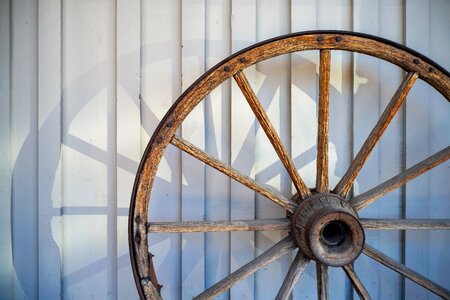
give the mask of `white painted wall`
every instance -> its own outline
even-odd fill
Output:
[[[120,0],[112,1],[0,0],[0,299],[137,299],[128,256],[127,233],[127,213],[133,178],[143,150],[157,124],[174,101],[196,78],[225,57],[255,42],[286,33],[316,29],[336,29],[360,31],[388,38],[418,50],[450,70],[450,2],[445,0],[333,1],[293,0],[289,1],[223,0],[156,1]],[[261,218],[283,216],[283,210],[253,192],[170,146],[158,170],[150,211],[150,219],[163,221]],[[182,136],[239,170],[275,187],[287,195],[291,193],[290,181],[235,83],[226,82],[197,107],[179,131]],[[330,184],[337,183],[401,80],[403,72],[389,64],[363,55],[333,52],[331,84]],[[317,52],[305,52],[277,58],[245,70],[247,75],[307,184],[313,187],[315,180],[316,107],[318,58]],[[168,299],[190,298],[262,252],[283,236],[277,232],[240,233],[162,234],[149,237],[164,297]],[[448,145],[450,140],[450,109],[444,99],[424,83],[418,83],[376,148],[358,178],[355,193],[363,192]],[[449,166],[447,162],[380,200],[362,212],[364,217],[409,218],[450,218]],[[368,243],[450,289],[450,232],[430,232],[369,232]],[[363,256],[356,264],[356,270],[374,299],[435,299],[429,292]],[[235,286],[219,299],[272,299],[280,286],[292,258],[284,257]],[[330,276],[331,299],[346,299],[355,296],[341,269],[332,269]],[[315,298],[315,268],[311,263],[292,294],[295,299]]]

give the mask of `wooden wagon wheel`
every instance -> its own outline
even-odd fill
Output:
[[[450,220],[412,220],[360,219],[357,212],[384,195],[450,158],[450,147],[445,148],[372,189],[352,198],[347,196],[360,170],[417,79],[425,81],[450,101],[450,74],[431,60],[412,50],[387,40],[363,34],[337,31],[311,31],[282,36],[256,44],[233,55],[218,64],[202,76],[184,92],[163,118],[149,142],[139,167],[132,195],[129,217],[129,245],[135,280],[141,299],[161,299],[160,288],[153,265],[152,256],[148,251],[148,233],[167,232],[198,232],[264,230],[285,230],[291,233],[265,252],[195,297],[195,299],[209,299],[229,289],[237,282],[285,254],[298,249],[296,256],[277,295],[277,299],[287,299],[309,261],[314,260],[317,266],[317,285],[319,299],[328,299],[327,272],[328,266],[343,268],[354,288],[362,299],[368,299],[369,295],[352,267],[352,262],[362,253],[445,299],[450,299],[449,291],[365,243],[364,230],[391,229],[399,230],[412,229],[450,229]],[[286,210],[288,217],[280,219],[260,220],[177,222],[148,222],[148,211],[150,194],[159,163],[169,143],[278,204]],[[234,78],[291,178],[297,192],[293,197],[268,188],[213,157],[175,134],[185,117],[214,89],[230,77]],[[332,50],[342,50],[362,53],[382,59],[401,67],[407,74],[400,85],[343,177],[334,188],[330,189],[328,179],[328,136],[330,85],[330,59]],[[245,76],[242,70],[258,62],[280,55],[305,50],[320,50],[318,111],[317,172],[315,189],[311,189],[306,186]]]

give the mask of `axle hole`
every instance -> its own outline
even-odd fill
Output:
[[[345,231],[344,227],[342,223],[338,221],[333,221],[324,226],[324,227],[321,233],[321,236],[324,243],[329,246],[336,246],[340,245],[345,238]]]

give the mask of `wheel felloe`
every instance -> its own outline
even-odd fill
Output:
[[[359,256],[363,249],[365,237],[363,228],[356,212],[343,198],[333,194],[321,193],[310,197],[300,204],[292,219],[292,234],[297,244],[304,253],[312,259],[329,266],[343,266],[352,262]]]

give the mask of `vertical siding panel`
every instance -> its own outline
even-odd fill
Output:
[[[368,56],[355,54],[354,109],[354,154],[358,151],[402,80],[403,72],[396,66]],[[403,121],[402,110],[400,110],[389,126],[358,176],[357,185],[354,190],[356,195],[367,190],[401,172],[402,168],[402,133]],[[382,3],[358,1],[355,3],[354,24],[354,30],[387,38],[401,43],[403,35],[402,1],[386,1]],[[401,277],[365,256],[361,257],[356,263],[356,269],[372,297],[381,299],[390,298],[401,298]],[[378,202],[359,213],[362,217],[383,218],[401,218],[401,188],[390,193]],[[400,232],[396,231],[387,232],[379,231],[368,232],[366,234],[366,241],[371,245],[379,249],[397,260],[401,261],[401,241]]]
[[[450,139],[449,130],[442,130],[449,127],[448,118],[449,112],[448,103],[429,86],[419,81],[414,87],[407,100],[406,119],[406,166],[408,167],[440,150],[447,146]],[[448,55],[450,48],[449,38],[443,33],[450,31],[450,23],[448,17],[450,10],[449,3],[445,1],[407,1],[406,6],[406,41],[408,46],[434,59],[446,68],[450,69],[450,63]],[[448,185],[448,169],[450,164],[447,162],[423,175],[406,185],[406,218],[449,218],[449,210],[448,196],[450,192]],[[450,241],[448,232],[435,231],[431,232],[406,232],[405,257],[406,265],[440,284],[448,287],[449,270],[442,267],[449,264],[450,256],[447,250]],[[406,279],[405,286],[405,299],[436,299],[437,297]]]
[[[430,18],[432,21],[430,24],[430,51],[429,55],[446,69],[450,71],[450,35],[446,33],[450,32],[450,2],[441,0],[439,1],[433,1],[433,5],[430,6]],[[450,254],[448,250],[450,243],[450,231],[433,231],[429,233],[431,242],[430,244],[428,264],[429,264],[429,272],[428,276],[433,280],[450,290],[450,269],[441,266],[450,266]],[[431,152],[434,153],[450,145],[450,110],[449,103],[440,95],[435,91],[429,93],[431,102],[430,113],[431,118],[429,139]],[[431,208],[430,213],[430,218],[439,218],[450,219],[450,187],[448,183],[450,180],[450,160],[429,173],[429,185],[430,195],[429,199]]]
[[[403,167],[403,143],[404,111],[402,107],[397,113],[377,145],[378,151],[379,183],[383,182],[400,173]],[[404,21],[403,17],[403,1],[399,0],[385,1],[380,8],[379,21],[379,31],[378,35],[403,44]],[[392,96],[400,85],[405,74],[401,69],[383,61],[380,61],[379,69],[380,73],[379,94],[379,116],[389,102]],[[385,218],[401,218],[402,214],[402,189],[397,189],[387,195],[376,204],[368,209],[375,209],[371,212],[367,211],[367,216]],[[402,294],[402,280],[400,275],[385,268],[380,267],[378,290],[380,299],[397,298],[401,298]],[[392,232],[380,232],[374,239],[377,248],[396,260],[401,261],[402,257],[401,232],[394,231]],[[368,172],[366,177],[375,177],[372,172]],[[368,236],[367,241],[372,241]],[[371,274],[369,281],[373,279]]]
[[[107,129],[106,133],[107,137],[107,189],[106,193],[107,205],[106,215],[107,213],[107,241],[106,245],[107,249],[106,267],[107,277],[107,284],[106,299],[117,299],[117,263],[118,259],[117,252],[117,198],[118,194],[117,185],[118,181],[117,174],[117,13],[117,0],[105,8],[108,12],[108,20],[106,21],[108,28],[106,40],[110,47],[107,53],[107,60],[112,72],[107,84]]]
[[[38,293],[38,225],[37,186],[38,182],[37,175],[37,91],[37,1],[14,1],[12,9],[12,54],[11,121],[11,148],[13,168],[12,183],[12,219],[13,265],[16,275],[14,283],[14,298],[21,299],[35,297]]]
[[[128,209],[130,201],[130,195],[141,154],[141,127],[139,98],[140,86],[140,13],[140,0],[117,0],[117,21],[116,25],[117,31],[117,55],[116,60],[117,70],[117,84],[116,88],[117,98],[117,255],[118,259],[117,266],[117,299],[137,299],[138,295],[135,286],[129,258],[127,220],[128,222]]]
[[[227,81],[214,90],[207,98],[205,102],[205,119],[206,151],[229,165],[230,159],[230,82]],[[230,54],[230,1],[206,1],[206,69],[210,68]],[[205,171],[205,215],[207,220],[228,220],[230,216],[230,179],[214,169],[207,167]],[[219,232],[217,233],[206,233],[205,238],[205,288],[214,284],[229,274],[229,232]],[[224,292],[217,299],[228,299],[230,293]]]
[[[316,63],[318,60],[318,52],[314,51],[294,53],[291,60],[291,95],[292,99],[291,108],[291,139],[292,155],[302,177],[305,181],[307,186],[311,187],[315,185],[315,159],[317,134],[316,105],[315,100],[317,96]],[[310,30],[316,28],[316,5],[315,1],[293,1],[292,2],[292,32]],[[293,299],[317,298],[316,286],[315,267],[314,263],[310,263],[301,278],[293,292]]]
[[[282,56],[260,63],[256,67],[256,79],[253,87],[268,116],[285,145],[289,150],[289,119],[288,115],[289,103],[289,69],[290,63],[289,56]],[[256,175],[256,181],[270,185],[281,191],[285,195],[289,197],[291,193],[291,181],[288,175],[261,126],[257,122],[255,167]],[[259,41],[290,32],[289,17],[289,1],[257,1],[257,40]],[[288,255],[259,270],[255,275],[255,299],[274,298],[282,284],[287,267],[291,261]],[[284,217],[286,212],[280,207],[261,195],[257,195],[255,215],[257,219]],[[284,237],[285,232],[257,232],[255,245],[258,256]]]
[[[254,177],[255,149],[255,118],[251,110],[236,83],[232,80],[231,119],[231,163],[233,167],[249,176]],[[252,44],[256,41],[256,1],[252,0],[238,1],[232,0],[232,10],[231,15],[232,25],[232,52],[234,53]],[[232,179],[230,189],[230,193],[231,197],[230,208],[231,219],[255,219],[255,193],[251,190]],[[231,272],[237,269],[254,258],[254,232],[232,232],[230,235],[230,270]],[[254,274],[244,280],[236,284],[230,291],[230,298],[235,299],[254,299]],[[250,82],[254,82],[255,76],[255,67],[250,67],[245,72]]]
[[[61,70],[61,2],[56,0],[39,1],[38,30],[38,102],[38,123],[39,128],[38,139],[38,199],[39,225],[38,229],[39,241],[39,255],[38,259],[39,279],[39,299],[56,299],[61,298],[61,249],[62,230],[61,209],[62,203],[60,166],[61,158]]]
[[[0,39],[2,42],[0,44],[0,107],[3,107],[0,111],[0,200],[0,239],[0,276],[0,298],[4,299],[8,299],[12,298],[12,283],[13,273],[12,250],[12,238],[11,234],[12,228],[12,222],[11,209],[12,205],[11,190],[12,177],[11,158],[11,89],[10,91],[11,83],[11,63],[10,59],[12,42],[11,39],[11,32],[10,23],[11,21],[10,8],[11,3],[8,1],[0,1]]]
[[[317,87],[318,83],[317,78],[316,71],[318,59],[318,51],[303,51],[291,55],[291,95],[292,99],[291,108],[291,140],[292,156],[301,175],[308,187],[315,187],[315,167],[317,135],[316,101],[318,93]],[[316,1],[302,1],[292,0],[291,26],[293,32],[316,29],[317,25],[316,13]],[[317,298],[315,266],[313,262],[309,264],[293,292],[293,298],[298,299]]]
[[[419,81],[415,85],[407,99],[406,104],[406,167],[408,167],[432,154],[429,148],[429,125],[430,121],[429,102],[421,99],[429,99],[428,95],[429,89]],[[429,55],[429,25],[431,22],[429,18],[429,1],[409,1],[406,5],[406,45],[416,50],[425,55]],[[430,242],[428,233],[423,231],[407,231],[405,235],[405,264],[423,275],[428,276],[428,265],[429,260],[428,245]],[[430,194],[428,189],[429,175],[429,171],[412,182],[406,185],[406,213],[405,218],[426,218],[430,217],[429,211],[430,209],[429,204]],[[427,294],[426,290],[412,282],[405,280],[405,299],[427,299]]]
[[[182,89],[186,90],[194,81],[204,73],[205,69],[205,1],[201,0],[182,1]],[[190,299],[205,289],[204,233],[182,234],[182,299]],[[187,154],[182,152],[182,172],[183,176],[182,187],[182,221],[204,220],[204,209],[205,167],[203,163]],[[205,116],[204,105],[202,101],[189,115],[182,124],[182,136],[200,148],[205,150]]]
[[[352,139],[351,129],[352,121],[352,82],[353,78],[352,73],[352,54],[345,52],[337,51],[333,51],[331,61],[330,117],[329,136],[329,183],[331,190],[335,186],[340,178],[345,172],[350,164]],[[352,1],[348,0],[333,1],[327,0],[320,0],[317,6],[317,29],[328,29],[351,30],[352,26]],[[348,281],[342,269],[338,268],[329,268],[329,292],[342,297],[349,297],[348,292],[350,291]]]
[[[141,17],[141,99],[140,106],[141,110],[142,138],[141,143],[143,151],[147,144],[149,139],[159,122],[175,100],[181,93],[181,1],[159,1],[141,1],[142,8]],[[169,146],[159,166],[152,193],[149,209],[149,221],[180,221],[181,215],[181,156],[179,150]],[[150,251],[155,254],[154,261],[159,282],[164,285],[162,292],[164,299],[181,299],[181,234],[153,234],[149,236]]]
[[[91,2],[87,1],[63,2],[64,25],[63,29],[64,43],[63,59],[64,63],[63,88],[63,194],[64,200],[63,215],[64,236],[63,241],[64,286],[65,298],[111,298],[115,298],[116,232],[115,212],[117,195],[115,189],[116,173],[115,124],[115,60],[115,3],[106,1]]]

